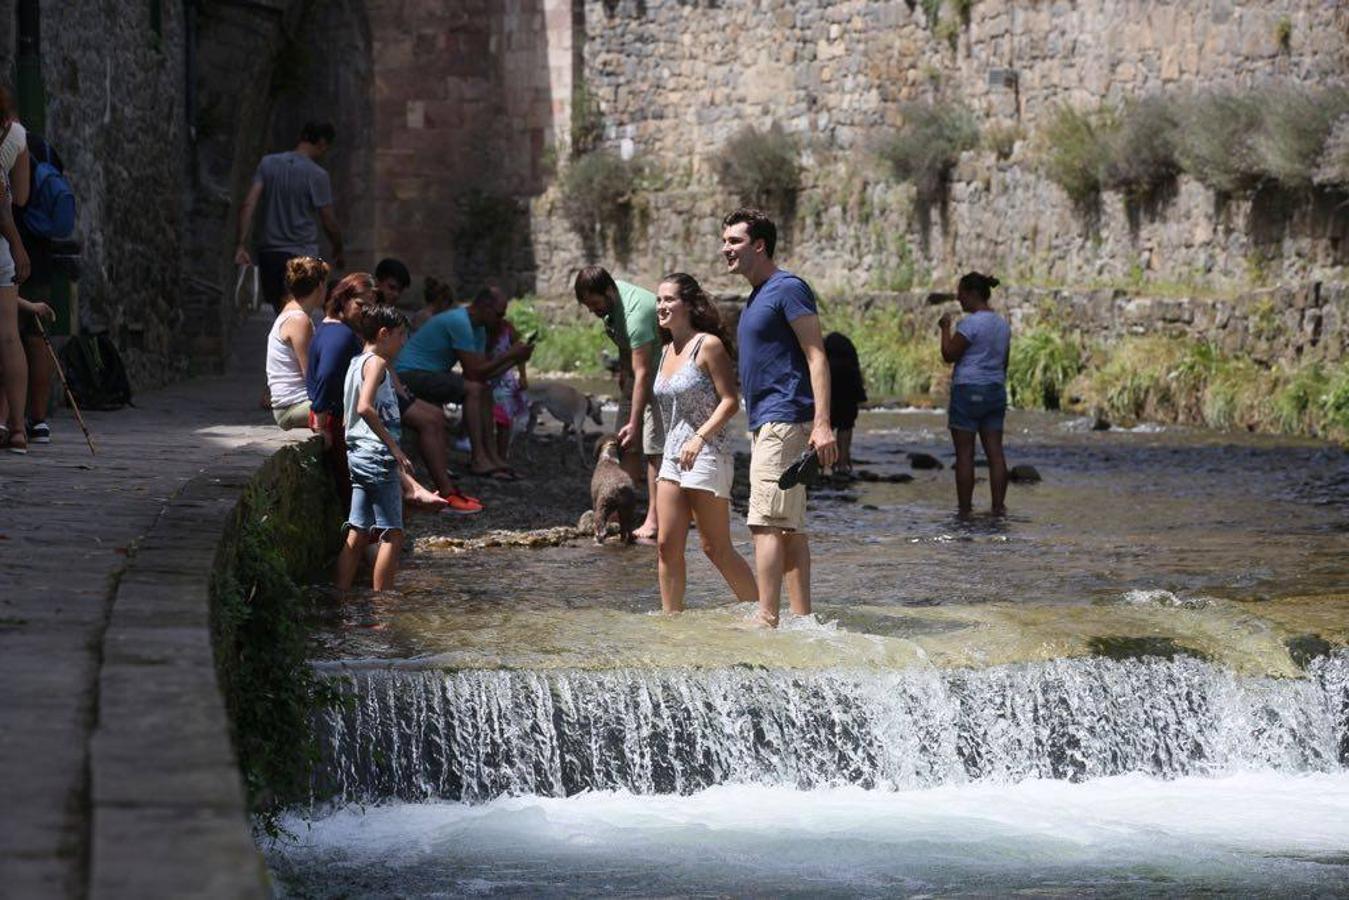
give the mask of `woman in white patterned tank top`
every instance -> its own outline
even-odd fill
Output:
[[[686,575],[685,547],[691,518],[696,521],[704,552],[721,573],[740,601],[756,602],[757,590],[752,570],[735,549],[730,538],[730,499],[734,462],[725,428],[739,407],[734,369],[715,305],[691,275],[677,272],[666,277],[658,287],[657,320],[664,345],[653,390],[666,427],[666,443],[657,485],[658,535],[658,570],[663,610],[669,614],[683,610]]]

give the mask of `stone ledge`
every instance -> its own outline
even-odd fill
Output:
[[[92,897],[269,897],[266,868],[252,838],[245,794],[217,676],[210,628],[211,612],[210,584],[216,553],[249,475],[267,461],[249,453],[239,453],[195,477],[172,499],[136,551],[119,583],[104,640],[99,682],[99,714],[90,747],[91,850],[89,892]]]

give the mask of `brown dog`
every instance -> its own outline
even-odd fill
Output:
[[[632,479],[620,465],[621,451],[617,436],[610,434],[601,437],[596,446],[596,463],[591,483],[595,536],[596,543],[602,544],[607,536],[607,525],[611,516],[618,514],[621,538],[624,543],[631,543],[636,509],[636,491]]]

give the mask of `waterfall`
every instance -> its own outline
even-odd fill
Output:
[[[1082,658],[981,669],[831,670],[776,669],[462,670],[320,667],[325,676],[339,679],[347,701],[323,714],[318,726],[324,750],[315,795],[346,801],[453,799],[476,803],[505,795],[567,796],[588,790],[621,789],[640,794],[687,793],[721,783],[780,784],[804,789],[849,784],[882,790],[974,781],[1017,781],[1034,778],[1082,780],[1131,772],[1170,777],[1265,769],[1287,772],[1326,771],[1349,765],[1349,651],[1314,661],[1304,679],[1248,678],[1193,658],[1126,660]]]

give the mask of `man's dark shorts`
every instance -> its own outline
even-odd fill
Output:
[[[948,424],[950,429],[969,432],[990,431],[1003,431],[1007,402],[1006,387],[1002,384],[957,384],[952,386],[948,408]]]
[[[264,300],[279,312],[285,292],[285,273],[286,265],[290,259],[295,258],[295,254],[288,251],[259,251],[257,255],[257,266],[261,291]]]
[[[460,373],[451,371],[412,370],[399,372],[399,377],[415,398],[439,405],[446,403],[464,404],[466,396],[466,386],[464,378]]]

